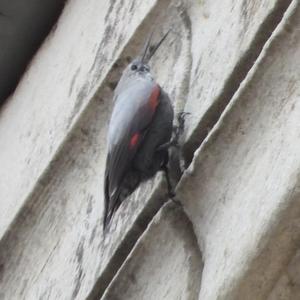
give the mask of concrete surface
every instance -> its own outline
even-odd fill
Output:
[[[101,299],[104,300],[113,300],[129,299],[133,300],[148,299],[150,300],[163,299],[167,300],[182,299],[192,300],[197,299],[201,283],[202,263],[201,256],[191,224],[183,212],[181,206],[170,202],[161,209],[129,255],[109,286]]]
[[[265,299],[280,276],[282,271],[299,245],[299,211],[300,129],[299,82],[300,70],[296,62],[300,54],[299,24],[300,18],[300,6],[298,1],[293,1],[292,5],[265,46],[261,54],[214,129],[197,151],[190,167],[186,172],[178,188],[178,197],[183,201],[185,209],[193,224],[203,255],[204,262],[203,281],[199,299]]]
[[[297,295],[297,288],[288,290],[290,275],[297,284],[297,272],[289,267],[296,260],[299,241],[298,227],[299,171],[299,68],[299,1],[276,1],[226,0],[219,4],[214,1],[116,0],[108,2],[72,0],[68,2],[55,29],[48,37],[35,57],[14,94],[0,110],[0,206],[0,299],[96,299],[124,294],[128,298],[151,299],[150,287],[157,297],[173,299],[275,299],[281,295]],[[176,111],[189,110],[184,139],[185,165],[190,165],[179,182],[177,196],[182,202],[186,214],[169,205],[161,208],[167,200],[165,182],[162,174],[147,182],[123,203],[113,220],[109,233],[104,237],[101,230],[103,207],[103,180],[106,130],[112,107],[112,91],[126,63],[141,50],[146,37],[154,26],[156,39],[171,26],[171,33],[151,64],[158,81],[171,96]],[[204,267],[190,261],[200,261],[201,251]],[[176,281],[182,289],[171,290]],[[161,260],[160,253],[165,253],[165,259]]]

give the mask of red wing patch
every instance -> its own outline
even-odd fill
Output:
[[[130,147],[132,148],[136,146],[138,142],[140,136],[139,133],[134,133],[136,134],[133,134],[130,140]]]
[[[151,110],[154,112],[155,111],[157,106],[159,103],[160,88],[159,85],[155,85],[155,86],[152,91],[149,102],[150,104]]]

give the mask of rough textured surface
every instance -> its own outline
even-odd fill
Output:
[[[202,250],[205,264],[200,299],[265,299],[299,243],[299,217],[300,209],[299,202],[300,138],[299,134],[300,126],[299,86],[300,70],[296,62],[300,54],[300,40],[299,36],[300,6],[295,0],[288,13],[267,44],[257,62],[250,72],[216,127],[196,153],[192,164],[182,180],[177,195],[182,199],[186,211],[192,222]]]
[[[298,249],[296,253],[287,266],[287,267],[282,273],[280,278],[274,287],[268,299],[269,300],[295,300],[299,298],[300,292],[300,253]]]
[[[56,27],[35,57],[17,90],[0,111],[0,206],[0,299],[100,299],[102,295],[125,294],[134,299],[149,299],[148,286],[153,288],[158,298],[167,292],[169,299],[200,299],[275,299],[284,294],[297,295],[297,288],[288,290],[286,277],[298,249],[299,189],[299,78],[299,1],[295,0],[281,22],[282,17],[291,1],[217,1],[124,0],[83,2],[69,1]],[[171,27],[172,32],[153,60],[151,66],[159,82],[170,94],[177,112],[184,109],[192,113],[187,119],[184,152],[188,165],[195,153],[194,161],[179,184],[178,195],[193,226],[199,247],[195,244],[191,226],[187,224],[186,215],[170,206],[164,207],[152,224],[152,218],[167,200],[165,183],[161,174],[145,184],[123,203],[113,220],[109,233],[103,238],[101,227],[103,204],[102,198],[106,129],[112,106],[112,91],[126,63],[139,52],[153,25],[156,29],[155,40]],[[188,257],[200,257],[199,250],[203,251],[204,270],[198,264],[193,272]],[[176,281],[185,287],[188,280],[191,285],[184,295],[168,289]],[[125,274],[141,274],[133,284]],[[166,259],[159,264],[158,253],[168,253]],[[144,248],[148,259],[143,262],[141,252]],[[217,122],[216,126],[201,145],[209,130]],[[180,270],[185,278],[170,270]]]
[[[27,198],[17,198],[16,193],[21,193],[21,188],[14,190],[11,186],[18,187],[18,181],[10,181],[10,186],[3,185],[3,215],[6,219],[1,219],[3,233],[10,221],[10,230],[5,232],[0,245],[0,259],[2,267],[1,292],[4,299],[40,297],[80,299],[95,291],[100,295],[132,247],[139,234],[146,227],[149,217],[153,216],[165,200],[166,190],[160,176],[154,181],[146,184],[127,201],[117,214],[106,238],[102,237],[101,222],[103,206],[102,192],[103,174],[104,170],[106,125],[111,110],[112,86],[129,56],[137,54],[149,31],[149,25],[154,18],[160,20],[159,12],[164,10],[169,1],[160,1],[156,6],[154,2],[147,8],[149,13],[115,63],[106,77],[100,72],[96,78],[88,76],[84,79],[94,80],[94,84],[100,82],[96,92],[81,95],[80,101],[90,102],[83,111],[84,102],[77,103],[69,102],[70,112],[66,107],[61,115],[56,111],[55,118],[62,118],[61,122],[69,122],[62,132],[57,129],[52,141],[55,145],[64,134],[65,138],[53,158],[54,147],[47,156],[39,149],[40,156],[35,157],[35,151],[29,152],[29,147],[23,149],[22,155],[29,155],[33,162],[25,167],[24,173],[20,175],[20,182],[27,191]],[[161,59],[171,53],[166,62],[166,67],[159,74],[159,82],[163,85],[173,72],[173,68],[185,61],[178,57],[186,55],[182,52],[184,39],[175,41],[173,36],[165,45],[170,45],[170,52],[161,48],[156,59]],[[23,179],[27,172],[40,171],[42,161],[48,168],[41,174],[35,188],[31,192]],[[46,140],[50,137],[46,134],[40,136],[41,140],[36,140],[34,145],[38,148],[47,150]],[[36,118],[45,126],[50,126],[43,121],[53,122],[51,112],[42,120],[42,111]],[[95,72],[106,62],[100,47],[98,55],[99,65]],[[16,150],[8,146],[2,150],[6,155],[13,156]],[[173,22],[181,22],[175,6],[173,12]],[[12,196],[11,201],[4,201],[6,191]],[[41,128],[36,128],[37,124],[28,124],[41,134]],[[16,218],[13,214],[18,211],[18,204],[23,206]],[[37,179],[32,175],[25,180],[32,182]],[[71,8],[67,6],[60,23]],[[17,103],[9,102],[14,108],[21,109]],[[65,91],[69,87],[61,84],[61,89]],[[10,113],[4,109],[1,113],[5,116]],[[179,25],[177,30],[184,30],[184,25]],[[30,137],[26,137],[26,143],[32,143]],[[102,47],[110,47],[105,40]],[[175,84],[170,81],[166,89]],[[39,104],[31,108],[38,111]],[[153,69],[156,70],[156,63],[153,59]],[[67,119],[68,111],[73,120]],[[35,165],[37,169],[33,171],[31,164]],[[95,281],[100,284],[93,289]],[[17,142],[24,147],[16,135]],[[57,30],[65,27],[59,24]],[[26,130],[27,124],[19,131]],[[121,9],[127,12],[128,6]],[[150,193],[154,184],[156,188]],[[141,14],[137,9],[137,17]],[[46,93],[41,88],[40,92]],[[71,19],[75,22],[75,16]],[[3,132],[7,138],[7,132]],[[77,123],[72,127],[73,122]]]
[[[96,0],[90,1],[88,5],[79,0],[68,2],[58,23],[32,62],[31,66],[14,94],[0,111],[0,140],[2,146],[0,150],[0,175],[2,179],[0,183],[0,204],[2,208],[0,215],[0,235],[1,237],[26,199],[35,187],[36,183],[60,147],[73,124],[92,97],[117,58],[120,51],[151,7],[156,1],[132,1],[126,5],[121,1],[100,2]],[[121,30],[123,25],[122,19],[127,19],[126,31]],[[107,118],[97,117],[103,120],[101,127],[105,126]]]
[[[263,46],[278,23],[291,1],[287,0],[239,0],[235,1],[227,0],[223,1],[194,1],[189,10],[192,27],[191,46],[192,61],[190,79],[185,110],[192,113],[187,122],[186,142],[184,146],[185,157],[188,165],[192,159],[194,153],[213,126],[228,103],[258,56]]]
[[[182,211],[182,207],[173,203],[169,203],[162,208],[149,227],[141,237],[137,244],[128,257],[101,299],[106,300],[130,299],[133,300],[147,299],[151,300],[162,299],[170,300],[179,299],[193,300],[197,299],[200,288],[202,267],[201,255],[194,235],[192,227],[189,221]]]

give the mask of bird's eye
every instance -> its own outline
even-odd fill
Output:
[[[137,69],[137,65],[133,64],[131,67],[131,71],[132,69],[133,71]]]

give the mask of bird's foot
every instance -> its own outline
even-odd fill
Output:
[[[191,113],[187,112],[182,111],[177,114],[177,120],[178,126],[177,126],[173,129],[175,129],[175,137],[176,135],[178,140],[179,138],[179,136],[183,134],[184,129],[185,125],[185,120],[187,115],[191,115],[189,114]]]
[[[174,135],[173,134],[172,142],[174,146],[179,147],[179,140],[181,135],[183,134],[185,125],[185,120],[186,116],[190,114],[191,113],[185,112],[181,112],[177,114],[177,125],[173,127],[173,131]]]
[[[180,112],[179,114],[178,112],[177,118],[178,126],[174,126],[173,129],[174,135],[170,141],[164,144],[160,145],[157,149],[157,151],[162,151],[167,150],[171,147],[179,148],[179,138],[182,134],[184,130],[184,126],[185,120],[186,115],[191,114],[187,112]]]

